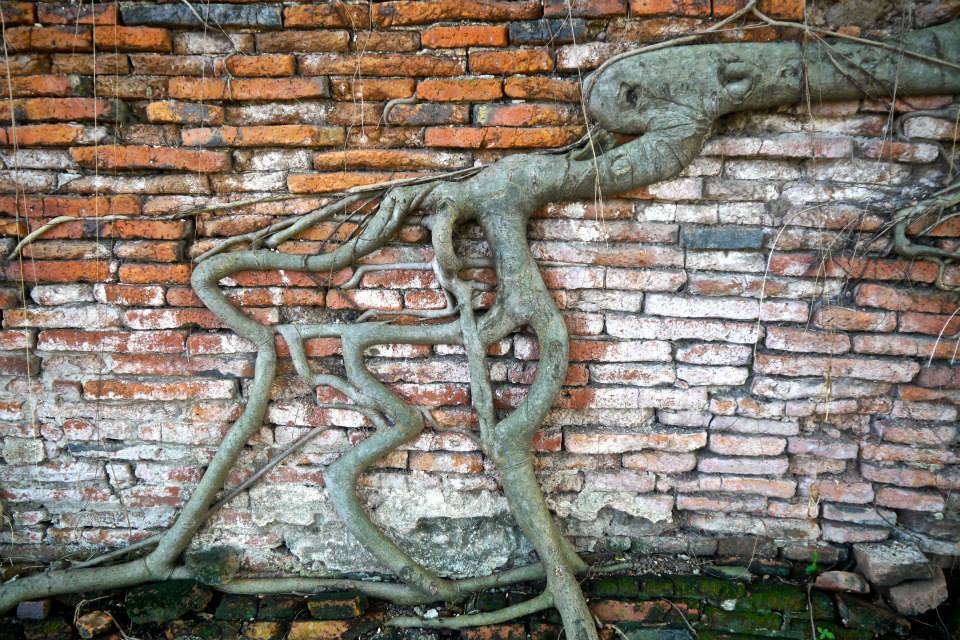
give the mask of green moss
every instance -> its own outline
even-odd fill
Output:
[[[808,607],[806,590],[792,585],[774,585],[756,585],[751,588],[748,595],[737,603],[738,608],[757,610],[772,610],[784,612],[789,611],[805,611]]]
[[[238,637],[240,625],[238,622],[216,621],[186,621],[178,620],[169,624],[165,633],[167,640],[232,640]]]
[[[617,576],[615,577],[606,577],[590,581],[587,591],[596,596],[608,598],[627,597],[637,597],[640,593],[638,581],[635,577],[623,576]]]
[[[704,609],[702,620],[704,625],[708,628],[738,632],[753,633],[767,631],[779,631],[783,626],[781,615],[771,612],[734,610],[736,611],[727,611],[714,606],[709,606]]]
[[[128,592],[125,599],[126,612],[131,621],[138,624],[156,622],[165,622],[177,619],[189,612],[203,610],[212,600],[212,591],[199,583],[189,580],[172,580],[134,588]]]
[[[223,596],[215,611],[215,618],[219,620],[251,620],[256,618],[259,605],[259,601],[256,596],[227,594]]]
[[[724,600],[742,598],[746,593],[746,588],[743,583],[715,578],[692,576],[675,576],[671,578],[674,595],[691,597],[700,597],[713,600]]]
[[[362,615],[368,605],[366,596],[354,591],[339,591],[319,594],[308,599],[307,606],[313,618],[319,620],[330,620],[351,619]]]

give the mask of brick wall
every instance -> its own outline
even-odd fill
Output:
[[[3,3],[5,71],[0,181],[4,255],[21,236],[59,215],[77,216],[2,264],[0,355],[0,492],[7,521],[0,531],[5,556],[50,559],[80,547],[121,545],[169,525],[242,403],[252,374],[252,347],[221,326],[189,289],[190,260],[219,239],[317,208],[326,194],[346,187],[489,162],[518,150],[563,145],[582,136],[578,75],[633,45],[700,28],[735,9],[724,0],[524,0],[518,1],[432,0],[423,2],[195,4],[215,25],[204,26],[183,3]],[[934,141],[890,142],[890,104],[865,100],[729,118],[683,176],[621,197],[549,206],[530,224],[530,241],[573,333],[568,383],[535,446],[543,485],[566,530],[582,547],[710,552],[713,539],[754,533],[783,540],[795,550],[811,542],[845,543],[916,532],[929,552],[958,554],[954,525],[960,484],[956,425],[960,372],[955,366],[960,296],[933,288],[938,268],[878,253],[891,205],[932,188],[946,176]],[[530,549],[512,526],[493,471],[471,439],[444,430],[471,424],[466,360],[456,348],[397,345],[370,354],[369,367],[404,396],[429,408],[437,427],[383,460],[362,484],[374,516],[426,560],[457,571],[488,571]],[[341,570],[374,567],[339,523],[323,493],[323,467],[368,433],[362,415],[317,407],[335,397],[331,390],[305,388],[284,360],[266,423],[229,481],[233,485],[314,425],[329,429],[215,517],[200,541],[242,545],[250,568]],[[369,272],[355,291],[337,288],[350,274],[255,273],[229,280],[231,295],[264,323],[354,319],[358,311],[442,308],[444,299],[429,271]],[[523,333],[494,347],[490,361],[498,404],[504,411],[520,402],[536,368],[536,341]],[[428,261],[427,231],[413,222],[371,261]],[[357,226],[350,220],[318,225],[283,249],[306,254],[327,251]],[[907,134],[952,143],[955,123],[926,116],[908,121]],[[298,197],[172,220],[168,214],[283,193]],[[337,340],[309,341],[314,367],[338,370]],[[803,18],[803,1],[765,0],[760,6],[779,19]],[[950,96],[898,101],[895,114],[951,103]],[[724,34],[727,40],[790,37],[764,27]],[[943,247],[957,247],[960,226],[951,221],[933,232]],[[419,102],[394,107],[387,127],[380,118],[386,100],[413,97]],[[461,251],[482,252],[482,240],[468,229]],[[126,219],[97,223],[89,218],[113,214]],[[957,285],[960,272],[949,267],[945,280]]]

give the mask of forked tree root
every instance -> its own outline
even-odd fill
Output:
[[[710,45],[650,50],[641,55],[619,56],[593,73],[585,89],[586,107],[602,128],[585,146],[558,153],[533,153],[509,157],[485,168],[367,188],[298,220],[288,220],[241,238],[251,248],[235,252],[233,239],[205,253],[193,272],[192,286],[203,302],[225,325],[257,347],[255,375],[243,413],[230,429],[177,520],[146,556],[115,565],[49,572],[8,582],[0,591],[0,611],[24,600],[71,592],[127,587],[148,581],[191,575],[178,561],[205,518],[248,439],[262,426],[276,369],[276,335],[286,340],[297,372],[308,384],[328,384],[342,391],[375,426],[372,436],[350,449],[326,470],[325,481],[333,506],[348,530],[403,583],[360,583],[348,580],[299,578],[231,581],[217,588],[238,593],[282,590],[308,593],[327,588],[353,588],[400,605],[461,600],[475,591],[523,580],[545,579],[545,591],[532,599],[500,611],[442,620],[398,618],[388,624],[451,629],[503,621],[553,606],[559,611],[568,640],[598,640],[596,625],[578,581],[588,566],[561,534],[549,510],[534,473],[530,443],[564,382],[568,363],[568,332],[527,243],[527,224],[533,213],[548,203],[625,192],[676,176],[697,156],[716,119],[728,113],[798,103],[807,87],[823,100],[852,100],[870,93],[910,95],[960,92],[960,22],[912,33],[904,41],[879,48],[862,42],[816,43],[805,48],[795,43]],[[451,580],[414,560],[371,521],[356,493],[357,478],[377,460],[419,434],[426,426],[422,413],[387,388],[366,368],[363,354],[370,346],[395,343],[463,346],[468,356],[472,404],[479,417],[481,446],[496,466],[510,511],[536,551],[540,564],[482,578]],[[396,325],[383,322],[263,326],[230,302],[218,282],[243,271],[278,270],[324,273],[349,267],[391,241],[409,215],[420,213],[432,234],[433,270],[460,317],[445,324]],[[540,353],[537,373],[521,406],[503,417],[495,409],[485,354],[489,346],[525,326],[534,329]],[[276,248],[316,222],[382,195],[378,209],[358,226],[357,234],[330,252],[312,256],[279,253]],[[495,303],[482,314],[473,309],[473,285],[459,276],[470,264],[454,251],[453,234],[465,223],[478,224],[488,242],[497,282]],[[302,341],[312,337],[341,338],[345,377],[312,372]],[[635,137],[621,146],[608,146],[611,133]]]

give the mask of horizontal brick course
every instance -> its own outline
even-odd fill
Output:
[[[579,89],[587,71],[634,46],[696,31],[744,5],[734,0],[392,0],[385,2],[258,2],[194,4],[211,30],[183,2],[5,3],[8,84],[0,92],[0,223],[7,253],[21,237],[60,216],[72,216],[4,265],[0,296],[0,429],[5,501],[14,525],[6,543],[24,558],[42,545],[59,554],[94,545],[116,546],[169,523],[198,480],[214,449],[247,401],[257,348],[222,325],[190,288],[193,259],[226,238],[314,211],[343,189],[490,164],[512,154],[566,146],[586,134]],[[549,502],[578,526],[576,544],[594,545],[604,522],[597,509],[626,507],[655,518],[662,545],[696,529],[699,536],[764,535],[818,545],[888,538],[893,518],[939,517],[960,485],[956,450],[960,376],[952,364],[959,329],[956,295],[936,289],[938,265],[888,255],[874,236],[889,228],[891,203],[906,202],[942,173],[937,144],[957,138],[952,119],[923,114],[904,121],[909,140],[890,138],[888,104],[875,100],[820,103],[733,117],[679,176],[632,192],[546,205],[527,226],[530,247],[571,336],[564,384],[534,443],[537,472]],[[392,391],[423,406],[426,430],[363,474],[359,483],[389,510],[417,491],[436,491],[446,519],[500,517],[497,476],[468,429],[479,429],[462,346],[398,345],[371,346],[364,362]],[[251,493],[251,504],[223,514],[210,533],[219,541],[250,540],[253,573],[261,547],[294,567],[308,559],[275,524],[335,522],[319,495],[328,464],[367,437],[373,425],[366,415],[340,406],[349,400],[330,387],[307,385],[296,376],[285,339],[276,338],[279,374],[265,419],[228,486],[314,426],[324,431]],[[338,288],[355,273],[247,272],[221,281],[227,299],[262,324],[353,323],[366,310],[402,314],[447,306],[431,263],[429,222],[413,217],[368,264],[415,263],[363,273],[354,289]],[[521,407],[538,373],[540,344],[523,330],[490,346],[487,359],[497,411]],[[279,247],[304,258],[329,253],[359,232],[372,204],[359,213],[322,221]],[[337,373],[344,347],[337,336],[304,340],[311,368]],[[781,20],[803,20],[802,2],[761,0],[759,9]],[[486,310],[498,294],[492,268],[462,272],[486,288],[476,300]],[[951,95],[898,100],[894,114],[944,108]],[[457,250],[466,257],[487,255],[480,228],[467,224]],[[753,29],[725,32],[717,41],[788,39],[786,31]],[[939,247],[956,249],[960,226],[951,217],[930,231]],[[293,509],[269,498],[272,484],[308,496]],[[606,600],[596,606],[625,618],[647,615]],[[960,268],[947,266],[944,281],[960,284]],[[242,533],[221,533],[221,523],[241,523]],[[914,221],[910,238],[935,221]]]

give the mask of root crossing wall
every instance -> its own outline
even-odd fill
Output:
[[[344,187],[472,166],[526,150],[564,145],[584,134],[577,81],[605,58],[639,44],[702,28],[734,10],[733,2],[530,0],[499,2],[429,0],[424,2],[211,4],[206,27],[181,3],[3,3],[5,59],[0,108],[0,212],[5,256],[24,234],[61,215],[77,216],[3,263],[0,401],[2,541],[4,556],[47,559],[137,540],[170,524],[241,405],[252,373],[252,347],[220,327],[189,289],[190,260],[222,237],[259,228],[284,215],[310,211]],[[565,530],[581,547],[711,553],[718,538],[755,535],[776,539],[796,556],[810,546],[910,536],[931,553],[957,554],[957,439],[959,295],[933,288],[937,266],[882,255],[891,207],[934,189],[948,175],[937,142],[951,153],[956,123],[932,117],[912,118],[904,131],[918,141],[893,140],[891,124],[905,112],[949,104],[948,96],[888,102],[820,103],[727,119],[685,175],[627,195],[548,207],[531,223],[530,241],[573,333],[567,385],[536,444],[542,484]],[[431,414],[437,427],[386,458],[362,482],[373,516],[418,557],[453,574],[486,572],[530,552],[508,515],[494,472],[471,439],[447,430],[471,425],[466,360],[455,348],[400,345],[370,353],[369,368]],[[215,516],[197,543],[239,545],[251,570],[339,572],[378,568],[343,530],[323,493],[323,467],[368,433],[362,415],[317,404],[338,400],[329,388],[306,389],[285,359],[265,426],[230,479],[234,485],[312,426],[328,427],[319,438]],[[351,275],[253,274],[225,283],[251,314],[266,323],[355,318],[361,311],[442,308],[444,300],[430,271],[400,270],[366,273],[358,290],[337,289]],[[500,409],[517,405],[538,364],[532,335],[516,335],[491,351],[491,370]],[[356,228],[356,219],[316,226],[283,249],[306,254],[328,251]],[[413,223],[372,262],[428,261],[427,230]],[[298,197],[173,220],[149,218],[286,192]],[[313,340],[308,347],[316,369],[339,369],[337,340]],[[760,6],[780,20],[803,19],[803,1],[771,0]],[[761,27],[725,35],[729,39],[773,40],[797,35]],[[956,219],[935,229],[936,242],[956,248],[960,231]],[[460,250],[482,256],[482,239],[468,228]],[[387,126],[381,116],[385,101],[412,97],[418,102],[394,106]],[[116,214],[128,218],[99,224],[88,218]],[[960,285],[960,272],[949,267],[945,281]],[[920,20],[949,18],[929,9]]]

